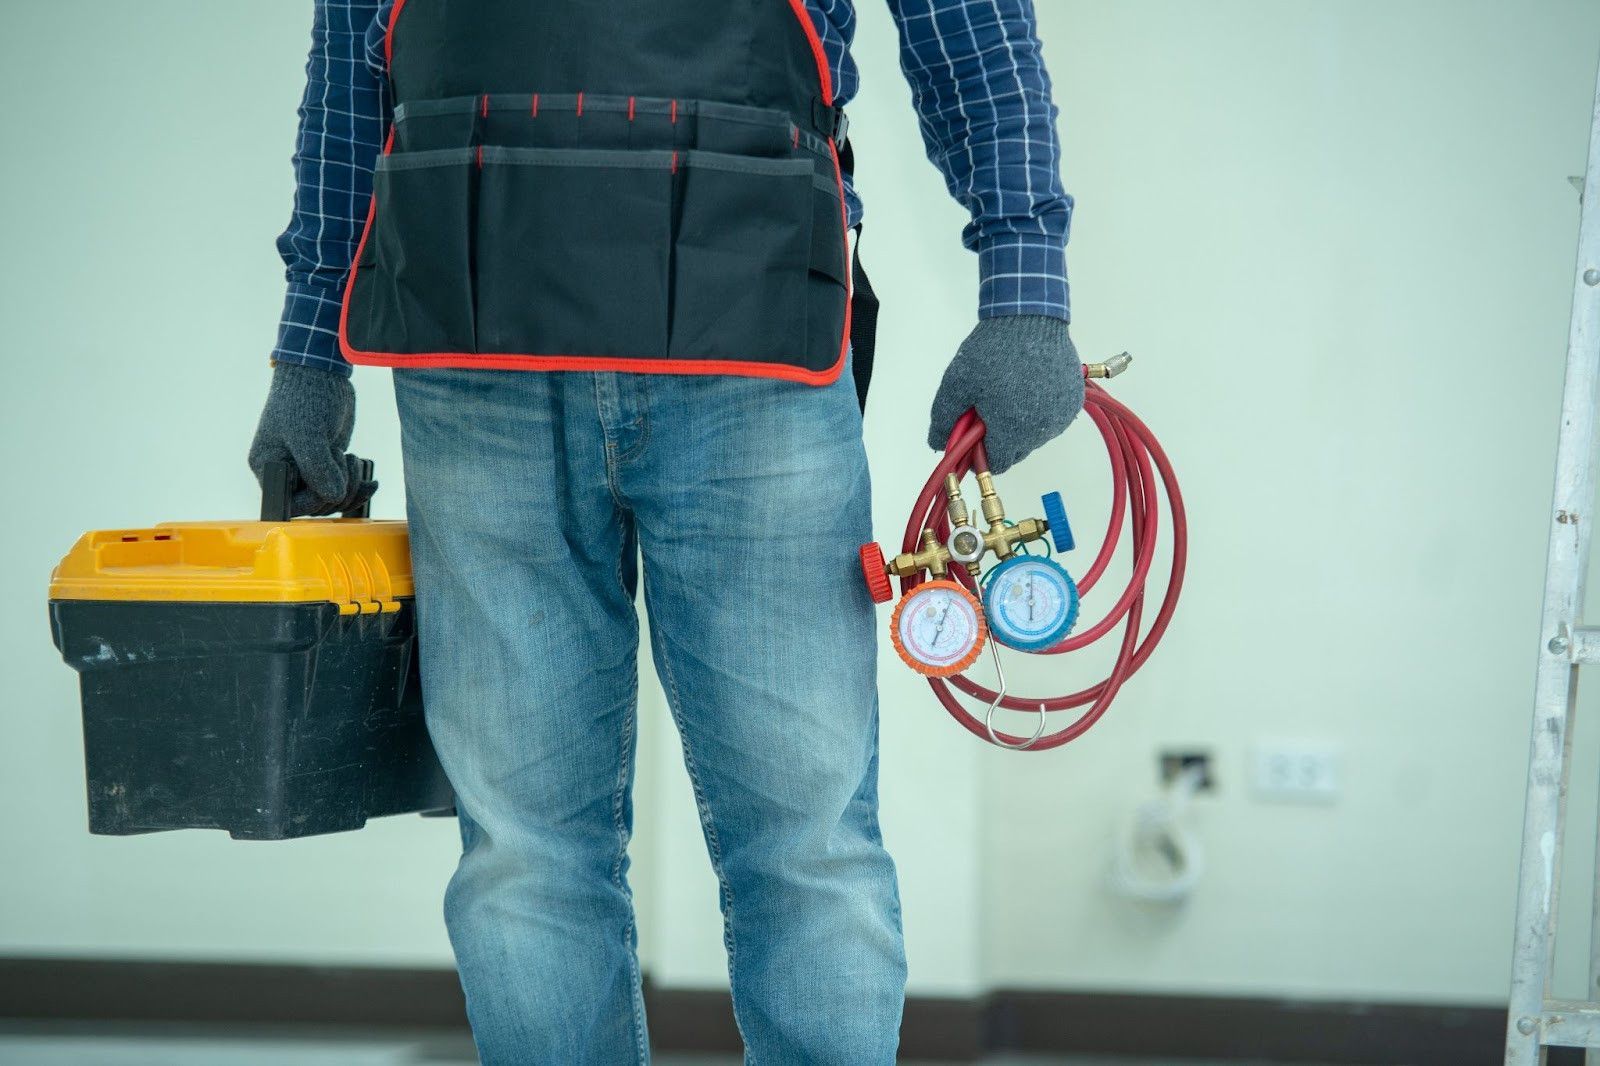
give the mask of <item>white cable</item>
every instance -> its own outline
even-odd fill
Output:
[[[1108,879],[1111,889],[1123,897],[1151,902],[1178,903],[1190,895],[1203,873],[1204,861],[1203,848],[1197,835],[1182,823],[1188,807],[1204,781],[1204,767],[1192,764],[1176,774],[1160,796],[1139,806],[1115,844]]]

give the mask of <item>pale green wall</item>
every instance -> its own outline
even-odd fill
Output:
[[[1051,756],[986,752],[942,717],[924,686],[889,658],[883,666],[885,826],[901,868],[915,989],[959,993],[998,983],[1494,1002],[1504,991],[1543,537],[1577,203],[1565,177],[1581,172],[1600,12],[1588,3],[1037,1],[1064,118],[1069,186],[1080,201],[1072,252],[1078,343],[1093,357],[1130,348],[1140,362],[1115,388],[1157,428],[1183,471],[1195,529],[1190,594],[1167,646],[1087,742]],[[272,242],[288,214],[292,136],[311,5],[59,1],[0,4],[0,230],[10,253],[0,271],[6,382],[0,391],[5,522],[0,551],[0,953],[430,963],[449,959],[437,911],[454,848],[453,824],[389,819],[359,834],[265,847],[199,833],[102,840],[85,834],[75,680],[50,647],[43,607],[48,567],[87,528],[251,513],[253,492],[241,459],[268,376],[264,363],[282,290]],[[920,443],[936,373],[970,323],[976,270],[955,239],[964,218],[923,158],[885,12],[863,0],[860,51],[867,90],[853,113],[870,216],[865,252],[885,301],[877,394],[868,418],[880,537],[892,540],[931,459]],[[646,685],[637,873],[647,967],[668,984],[715,984],[723,968],[711,880],[659,691]],[[1223,788],[1197,811],[1211,867],[1192,905],[1168,915],[1111,902],[1100,882],[1111,830],[1151,789],[1156,748],[1180,742],[1215,749]],[[1332,808],[1263,807],[1244,788],[1250,745],[1263,738],[1313,739],[1343,746],[1346,791]],[[1084,427],[1002,482],[1016,509],[1046,487],[1071,489],[1085,530],[1098,524],[1103,462]],[[380,512],[399,511],[397,431],[384,373],[364,370],[358,446],[388,472]],[[1595,731],[1582,729],[1573,801],[1580,842],[1593,836]],[[1570,900],[1590,864],[1569,864]],[[1581,985],[1581,958],[1569,957],[1565,983]]]
[[[1578,206],[1567,176],[1582,173],[1600,30],[1600,9],[1589,3],[1049,3],[1044,27],[1057,42],[1071,183],[1080,200],[1073,256],[1080,344],[1092,351],[1127,346],[1145,360],[1120,389],[1162,432],[1185,477],[1195,529],[1191,597],[1167,645],[1086,749],[1057,762],[984,755],[983,784],[999,825],[983,852],[985,970],[1010,980],[1088,986],[1496,1000],[1505,990],[1545,530]],[[1098,887],[1108,828],[1150,776],[1153,748],[1179,741],[1216,747],[1225,790],[1197,816],[1211,850],[1209,875],[1187,911],[1159,919],[1113,904]],[[1257,738],[1324,739],[1344,747],[1347,788],[1331,809],[1260,806],[1243,789]],[[1568,873],[1585,875],[1594,819],[1595,738],[1587,730],[1572,800],[1578,849]],[[1045,921],[1001,900],[1024,885],[1045,898]],[[1565,972],[1581,992],[1582,924]]]

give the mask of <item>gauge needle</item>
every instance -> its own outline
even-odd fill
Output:
[[[930,648],[937,647],[943,632],[944,626],[950,610],[950,606],[946,605],[944,611],[940,614],[933,637],[930,642]]]
[[[1035,603],[1034,586],[1034,578],[1030,575],[1027,582],[1027,591],[1028,617],[1029,621],[1034,621],[1034,607]]]

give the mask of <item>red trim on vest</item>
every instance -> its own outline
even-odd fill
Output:
[[[348,318],[360,262],[373,231],[377,207],[375,192],[370,200],[367,221],[346,283],[340,315],[339,342],[342,355],[352,364],[400,368],[409,367],[614,371],[677,374],[727,374],[788,380],[814,386],[830,385],[839,378],[849,352],[852,325],[853,275],[850,262],[848,216],[841,163],[834,140],[828,139],[839,193],[846,288],[845,313],[839,357],[833,365],[817,372],[790,364],[731,360],[652,359],[603,356],[448,353],[405,354],[367,352],[354,349],[348,340]],[[789,6],[803,29],[816,62],[823,105],[832,106],[834,89],[823,43],[801,0],[789,0]],[[385,60],[392,69],[395,29],[407,0],[395,0],[386,35]],[[382,154],[391,155],[396,134],[392,125]],[[533,115],[538,115],[539,95],[533,94]],[[672,101],[672,123],[677,122],[677,100]],[[578,115],[582,113],[582,92],[578,95]]]
[[[852,268],[852,255],[849,237],[848,210],[846,200],[842,166],[836,147],[830,138],[829,147],[833,160],[839,195],[842,236],[843,275],[847,279],[845,297],[845,311],[839,357],[831,371],[835,378],[841,370],[850,351],[852,331],[854,285],[854,272]]]
[[[393,49],[395,29],[402,10],[405,6],[407,0],[396,0],[391,13],[385,36],[385,58],[388,69],[392,69],[393,63]]]
[[[540,355],[472,355],[456,353],[401,355],[352,352],[345,346],[344,355],[354,365],[402,368],[415,367],[463,369],[609,371],[687,375],[719,374],[787,380],[812,386],[826,386],[837,381],[843,369],[843,359],[824,370],[813,371],[789,364],[764,362],[727,360],[650,359],[604,356]]]
[[[822,97],[824,105],[832,106],[834,93],[831,78],[831,72],[820,36],[805,7],[804,0],[789,0],[789,4],[795,16],[800,22],[810,45],[817,67]]]

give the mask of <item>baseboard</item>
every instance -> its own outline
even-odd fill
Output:
[[[909,998],[906,1009],[901,1051],[907,1059],[968,1063],[988,1051],[1186,1058],[1238,1064],[1252,1060],[1368,1066],[1486,1066],[1501,1062],[1505,1012],[1498,1008],[1002,990],[978,999]],[[16,1020],[263,1026],[289,1025],[408,1029],[464,1029],[464,1001],[452,970],[400,969],[72,959],[0,959],[0,1018]],[[652,1037],[661,1050],[738,1052],[740,1046],[727,993],[663,989],[646,984]],[[1582,1059],[1552,1051],[1550,1066]]]
[[[1000,991],[990,998],[985,1043],[989,1046],[1024,1052],[1058,1052],[1065,1048],[1082,1053],[1214,1060],[1220,1062],[1316,1063],[1345,1066],[1497,1066],[1503,1062],[1506,1016],[1503,1008],[1309,1001],[1257,998],[1085,994],[1044,991]],[[1548,1066],[1558,1066],[1563,1058],[1553,1052]]]
[[[738,1053],[742,1046],[733,1016],[730,998],[726,992],[676,990],[656,987],[646,982],[646,1004],[652,1043],[660,1050]],[[906,1002],[901,1039],[901,1057],[942,1062],[971,1062],[992,1048],[984,1048],[985,1006],[980,1000],[912,997]]]
[[[465,1028],[464,1001],[455,972],[445,969],[407,969],[120,960],[0,958],[0,1017],[21,1020],[61,1020],[248,1025],[344,1025],[379,1028]]]

